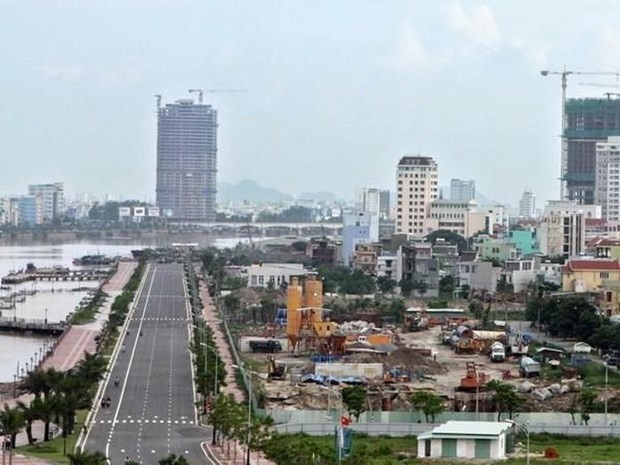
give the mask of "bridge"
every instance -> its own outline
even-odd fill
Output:
[[[250,223],[236,222],[191,222],[187,224],[193,225],[211,233],[218,234],[247,234],[249,230],[252,235],[258,237],[270,237],[286,235],[309,236],[320,236],[325,235],[334,236],[338,236],[342,234],[343,223],[318,223],[314,222],[306,223],[282,222],[254,222]]]
[[[30,281],[96,281],[104,279],[110,275],[110,271],[102,269],[80,270],[56,269],[46,269],[40,270],[23,272],[11,273],[1,279],[2,285],[19,284]]]
[[[67,324],[64,322],[48,322],[47,319],[36,319],[14,318],[10,318],[0,317],[0,331],[13,332],[28,332],[40,334],[48,334],[57,335],[62,333],[67,328]]]

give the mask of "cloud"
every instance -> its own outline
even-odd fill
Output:
[[[477,47],[494,48],[500,43],[500,34],[494,12],[488,5],[481,3],[473,5],[467,12],[463,7],[460,2],[453,2],[445,9],[444,14],[448,24],[468,45],[472,45]]]
[[[522,55],[526,62],[530,64],[533,68],[538,70],[547,68],[549,64],[549,58],[552,48],[549,43],[541,40],[536,41],[535,43],[527,40],[519,39],[510,40],[510,45]]]
[[[595,59],[600,66],[616,72],[620,65],[618,58],[618,51],[620,48],[620,32],[616,29],[609,26],[601,27],[597,33],[595,45],[594,49],[596,53]]]
[[[68,64],[57,64],[49,65],[50,64],[41,66],[41,72],[44,77],[50,79],[56,79],[71,82],[77,82],[83,78],[85,71],[84,67],[80,65]]]
[[[426,68],[430,66],[432,59],[431,53],[426,48],[417,34],[415,30],[409,21],[405,21],[401,25],[395,45],[388,59],[388,65],[399,70],[407,70]]]

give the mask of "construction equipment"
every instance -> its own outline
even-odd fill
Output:
[[[488,375],[484,373],[478,373],[476,367],[476,362],[467,362],[466,367],[467,371],[465,377],[461,378],[460,386],[461,390],[480,390],[484,389],[489,379]]]
[[[155,94],[154,96],[156,99],[157,110],[159,111],[161,107],[162,95],[158,94]]]
[[[282,351],[282,346],[280,341],[271,339],[269,340],[253,340],[249,341],[249,346],[252,352],[259,353],[274,353]]]
[[[212,93],[234,93],[247,92],[247,89],[190,89],[187,91],[191,94],[194,93],[198,93],[198,103],[202,105],[203,101],[204,94],[205,92]]]
[[[285,377],[286,365],[280,363],[276,363],[274,356],[268,356],[267,359],[269,364],[268,367],[268,379],[271,380],[275,379],[278,380],[283,380]]]
[[[617,79],[620,75],[619,72],[596,71],[592,72],[576,71],[567,70],[564,66],[564,70],[558,71],[543,70],[539,73],[545,77],[551,75],[557,75],[561,76],[562,99],[561,104],[562,130],[561,139],[561,174],[560,178],[561,182],[560,191],[560,199],[565,201],[566,189],[565,182],[568,164],[568,151],[565,136],[567,125],[566,111],[565,111],[567,95],[567,79],[569,75],[577,74],[578,75],[614,75]]]

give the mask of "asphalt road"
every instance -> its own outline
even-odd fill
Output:
[[[184,281],[183,266],[178,264],[150,264],[147,270],[137,297],[136,304],[121,343],[125,350],[119,350],[103,392],[103,398],[111,397],[111,406],[107,409],[98,405],[87,433],[84,449],[91,451],[99,450],[108,456],[112,465],[123,464],[127,458],[146,464],[157,464],[158,460],[172,453],[185,456],[193,464],[205,463],[205,459],[199,443],[211,437],[209,430],[197,426],[197,421],[192,379],[193,375],[189,346],[191,321]],[[117,377],[120,386],[113,385]]]

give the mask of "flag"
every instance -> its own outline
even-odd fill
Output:
[[[343,416],[341,416],[340,423],[342,427],[346,427],[350,426],[351,422],[351,419],[347,417]]]

